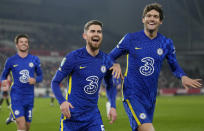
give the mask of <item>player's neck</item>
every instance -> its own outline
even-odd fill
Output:
[[[86,46],[86,49],[89,54],[94,57],[95,56],[99,53],[99,49],[95,50],[92,49],[88,46]]]
[[[20,51],[18,51],[18,55],[23,58],[24,58],[28,55],[28,51],[24,52]]]
[[[151,39],[155,39],[153,38],[157,37],[158,30],[149,30],[145,29],[144,32],[148,38],[149,37]]]

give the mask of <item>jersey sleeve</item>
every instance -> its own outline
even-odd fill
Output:
[[[42,81],[43,79],[43,75],[41,67],[40,60],[37,56],[36,59],[36,64],[35,71],[37,76],[36,77],[36,82],[38,83]]]
[[[129,51],[130,38],[130,34],[126,34],[120,41],[116,47],[109,53],[109,55],[111,58],[111,59],[115,60],[121,56],[127,54]]]
[[[66,56],[62,61],[60,66],[52,80],[51,85],[52,90],[55,95],[57,100],[58,100],[59,104],[61,104],[65,101],[66,101],[62,94],[61,90],[60,89],[60,85],[61,81],[71,73],[75,65],[74,56],[71,54],[70,54]]]
[[[110,56],[106,55],[105,56],[104,61],[105,59],[105,65],[107,66],[107,70],[108,69],[113,66],[114,62],[111,58]]]
[[[116,100],[117,90],[115,86],[114,85],[112,78],[113,77],[111,73],[111,71],[108,71],[105,76],[104,79],[104,85],[105,83],[107,97],[110,103],[111,103],[111,107],[116,108]]]
[[[176,52],[175,54],[176,51],[174,46],[173,45],[172,39],[171,41],[169,38],[169,51],[166,58],[167,58],[168,63],[170,66],[171,70],[176,77],[180,79],[182,76],[186,75],[182,69],[179,65],[176,58]]]
[[[5,63],[5,64],[1,77],[1,81],[6,80],[9,73],[10,73],[11,67],[10,61],[8,58]]]

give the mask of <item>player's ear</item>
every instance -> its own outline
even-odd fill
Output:
[[[160,25],[164,22],[160,20]]]
[[[84,33],[82,35],[84,40],[85,39],[86,40],[87,39],[87,35]]]
[[[142,20],[143,25],[145,21],[144,20],[144,16],[142,19]]]

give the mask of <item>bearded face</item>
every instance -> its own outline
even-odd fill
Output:
[[[87,46],[91,47],[89,48],[92,49],[94,52],[94,50],[98,50],[101,44],[103,36],[102,34],[102,30],[101,26],[97,25],[91,25],[87,31],[85,33],[84,31],[83,37],[86,41],[87,42]]]

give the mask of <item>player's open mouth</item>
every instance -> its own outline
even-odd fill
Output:
[[[148,23],[148,25],[156,25],[156,23]]]
[[[98,37],[94,37],[93,36],[92,41],[97,42],[99,42],[100,38]]]

